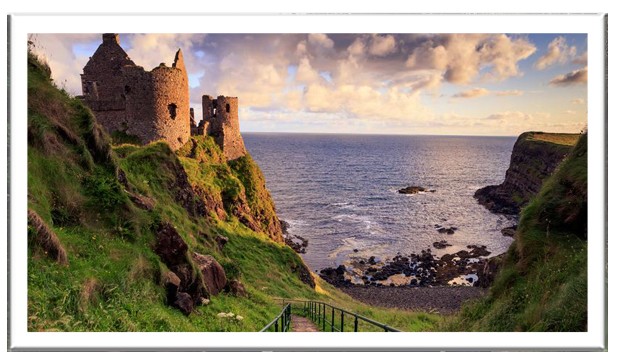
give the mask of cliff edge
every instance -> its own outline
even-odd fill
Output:
[[[476,191],[474,195],[478,202],[494,213],[517,214],[541,188],[543,181],[554,172],[557,167],[569,153],[580,137],[580,134],[551,133],[535,132],[525,132],[519,136],[513,148],[509,167],[506,173],[504,181],[499,185],[490,185]]]
[[[583,134],[567,157],[543,183],[540,190],[521,211],[519,224],[514,241],[506,254],[501,268],[486,298],[469,305],[446,327],[450,331],[539,331],[578,332],[587,330],[587,222],[588,214],[587,187],[587,134]]]

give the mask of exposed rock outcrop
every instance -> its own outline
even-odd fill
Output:
[[[192,259],[201,273],[203,281],[210,295],[217,295],[224,289],[227,284],[227,278],[223,267],[212,256],[199,254],[194,252],[192,255]]]
[[[474,195],[478,202],[494,213],[513,214],[518,214],[520,210],[540,189],[544,180],[554,172],[557,167],[569,153],[579,136],[578,134],[558,134],[535,132],[526,132],[519,136],[513,148],[509,167],[506,173],[504,182],[499,185],[492,185],[477,190]]]
[[[163,278],[163,284],[166,288],[168,304],[176,306],[186,314],[192,312],[195,303],[199,301],[200,299],[209,295],[208,290],[201,279],[194,270],[192,263],[188,255],[188,246],[172,225],[168,223],[162,223],[159,227],[156,234],[156,242],[154,250],[171,272],[165,274]],[[189,307],[189,298],[192,304]]]

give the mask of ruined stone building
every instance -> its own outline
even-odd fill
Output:
[[[245,155],[246,151],[239,129],[238,110],[238,97],[231,97],[219,96],[215,99],[209,95],[202,95],[202,112],[203,118],[196,129],[194,134],[199,135],[208,135],[213,137],[215,141],[223,151],[226,159],[231,160],[236,159]]]
[[[247,154],[239,131],[238,106],[238,98],[220,96],[216,99],[206,95],[202,98],[203,118],[198,127],[195,123],[193,110],[190,106],[188,78],[181,50],[177,51],[171,68],[163,63],[148,72],[133,62],[119,44],[118,34],[102,34],[103,41],[85,66],[81,75],[83,98],[85,102],[93,111],[98,121],[109,133],[120,132],[136,137],[144,144],[159,140],[165,140],[175,151],[188,141],[191,135],[209,135],[214,137],[216,142],[223,151],[229,161]]]

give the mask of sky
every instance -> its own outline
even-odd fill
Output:
[[[307,34],[120,34],[120,44],[135,63],[149,70],[164,62],[171,66],[176,51],[182,48],[189,77],[191,103],[197,120],[201,119],[201,98],[203,94],[239,97],[241,131],[246,132],[285,132],[395,134],[480,135],[515,136],[525,131],[570,132],[579,133],[587,124],[587,34]],[[81,95],[80,75],[89,58],[101,43],[101,34],[31,34],[30,39],[35,43],[35,51],[48,61],[55,83],[74,95]]]

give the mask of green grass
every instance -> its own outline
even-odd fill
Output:
[[[581,136],[580,134],[560,133],[549,133],[535,132],[530,134],[529,140],[547,142],[561,145],[574,146],[577,142]]]
[[[38,213],[57,236],[68,257],[68,266],[62,266],[49,259],[33,242],[28,252],[28,331],[258,331],[282,310],[277,298],[320,299],[401,329],[411,331],[432,330],[443,319],[438,315],[374,308],[358,302],[317,278],[315,290],[303,283],[297,275],[304,266],[300,257],[288,247],[272,239],[275,216],[273,203],[265,187],[263,176],[249,155],[229,164],[211,138],[198,136],[175,154],[163,141],[144,146],[121,144],[112,148],[110,137],[100,130],[92,114],[81,102],[53,86],[48,67],[29,55],[28,81],[28,207]],[[213,255],[225,269],[229,278],[241,281],[248,292],[248,297],[237,297],[225,292],[211,298],[209,304],[200,306],[189,316],[168,305],[161,279],[167,268],[153,251],[157,226],[162,222],[171,222],[192,251]],[[176,201],[181,186],[176,181],[185,171],[192,188],[199,190],[187,206]],[[219,218],[209,207],[210,215],[202,216],[192,211],[202,196],[209,206],[221,204],[229,214]],[[232,211],[247,205],[250,215],[264,228],[257,232],[244,226]],[[129,192],[151,198],[155,207],[149,211],[138,208],[130,201]],[[215,245],[214,238],[218,233],[230,239],[222,251]],[[216,316],[223,312],[243,316],[241,321]],[[126,177],[127,187],[119,181]]]
[[[503,268],[491,288],[489,296],[466,307],[457,317],[447,320],[443,328],[452,331],[586,331],[587,326],[587,136],[584,133],[568,157],[545,183],[537,196],[522,210],[515,240],[508,252]]]

